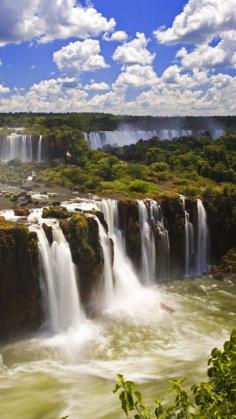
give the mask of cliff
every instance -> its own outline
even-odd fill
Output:
[[[1,216],[0,221],[0,339],[4,339],[15,335],[19,333],[29,332],[34,330],[40,325],[42,320],[41,301],[41,296],[39,282],[39,264],[37,238],[35,234],[30,232],[25,226],[21,225],[8,223]]]

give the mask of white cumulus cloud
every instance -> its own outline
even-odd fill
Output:
[[[83,72],[92,71],[108,67],[103,57],[100,53],[101,51],[100,44],[98,40],[87,39],[83,41],[77,41],[69,43],[68,45],[53,53],[53,60],[57,66],[61,71],[70,71]]]
[[[40,42],[48,42],[57,39],[65,39],[70,37],[85,38],[98,35],[105,32],[110,32],[114,30],[116,23],[113,18],[109,20],[96,10],[93,5],[83,7],[74,0],[19,0],[15,1],[5,0],[1,0],[0,27],[0,45],[4,45],[10,43],[19,43],[25,41],[29,41],[36,39]]]
[[[113,32],[111,35],[107,32],[103,35],[103,39],[106,41],[110,42],[115,41],[119,42],[123,42],[127,41],[128,37],[127,33],[124,31],[115,31],[117,32]]]
[[[110,88],[110,87],[107,83],[103,82],[99,82],[91,81],[90,84],[86,84],[84,88],[85,90],[92,91],[100,91],[109,90]]]
[[[208,40],[208,41],[218,34],[230,30],[236,26],[236,5],[235,0],[189,0],[182,13],[175,18],[172,26],[168,29],[162,28],[153,32],[159,42],[164,44],[187,43],[199,44]]]
[[[127,65],[132,64],[150,65],[153,61],[155,57],[155,54],[151,54],[151,52],[147,49],[148,41],[144,34],[138,32],[135,39],[129,42],[126,42],[122,45],[118,46],[113,55],[113,59]]]

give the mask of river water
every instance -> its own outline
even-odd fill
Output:
[[[147,403],[161,397],[170,380],[177,378],[186,378],[186,385],[206,378],[206,362],[213,347],[222,344],[235,324],[236,296],[236,285],[229,281],[220,282],[207,278],[198,280],[186,279],[147,289],[141,288],[115,303],[108,309],[104,310],[100,317],[95,319],[85,319],[77,328],[72,328],[63,334],[51,336],[41,331],[29,338],[2,345],[0,349],[0,419],[59,419],[67,414],[72,419],[114,419],[123,417],[117,396],[112,393],[116,374],[123,373],[125,377],[134,380],[143,392]],[[161,308],[162,302],[172,307],[175,311],[172,315]]]

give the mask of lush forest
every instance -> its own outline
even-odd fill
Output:
[[[51,167],[59,162],[55,167],[48,168],[41,173],[41,178],[47,182],[57,183],[65,186],[72,187],[81,192],[94,192],[105,193],[153,195],[171,193],[181,193],[191,197],[202,193],[208,188],[221,188],[227,185],[233,188],[236,181],[236,134],[229,134],[213,141],[207,136],[196,138],[182,138],[171,141],[161,141],[156,138],[146,141],[141,141],[133,145],[103,150],[91,150],[79,132],[73,131],[68,149],[70,156],[66,162],[60,161],[51,163]],[[66,136],[69,132],[62,130],[62,135]]]
[[[65,126],[83,131],[113,130],[117,129],[121,126],[127,125],[132,126],[138,129],[150,130],[158,128],[160,129],[164,128],[173,129],[181,128],[206,131],[213,126],[217,128],[236,129],[236,116],[194,117],[189,116],[183,117],[163,117],[141,116],[117,115],[101,113],[41,113],[0,113],[0,127],[30,127],[31,130],[40,128],[41,134],[52,128],[61,127]]]

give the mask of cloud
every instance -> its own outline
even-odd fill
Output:
[[[169,29],[161,28],[155,31],[154,34],[159,43],[166,44],[186,43],[199,44],[208,42],[216,36],[232,29],[236,27],[236,7],[235,0],[189,0],[189,1],[182,11],[174,20],[173,24]]]
[[[0,94],[5,94],[10,92],[10,89],[9,88],[4,86],[5,85],[0,84]]]
[[[113,32],[110,36],[107,32],[103,35],[103,38],[105,41],[112,42],[112,41],[123,42],[127,41],[128,37],[127,33],[124,31],[115,31],[117,32]]]
[[[231,115],[236,113],[236,77],[221,73],[217,74],[198,69],[187,70],[176,65],[172,65],[164,71],[161,77],[157,76],[151,66],[142,66],[138,64],[123,66],[120,74],[115,82],[111,86],[109,91],[105,91],[105,83],[97,83],[93,80],[83,87],[75,77],[63,77],[46,80],[34,84],[26,91],[18,90],[9,95],[9,88],[0,85],[1,101],[1,112],[25,111],[42,112],[111,112],[121,114],[133,114],[141,115],[145,114],[156,115]],[[104,91],[99,91],[102,86]]]
[[[71,37],[82,38],[86,38],[92,36],[97,36],[102,33],[107,32],[112,32],[117,24],[113,18],[108,20],[91,5],[83,7],[74,0],[18,0],[14,2],[7,0],[1,0],[0,29],[0,46],[10,43],[20,43],[24,41],[30,41],[36,39],[40,42],[44,43],[52,41],[56,39],[66,39]]]
[[[61,71],[86,72],[104,68],[108,67],[103,56],[99,53],[101,52],[99,40],[88,39],[84,41],[78,41],[69,43],[68,45],[53,53],[53,60],[59,69]]]
[[[157,78],[156,74],[153,69],[152,66],[148,65],[145,66],[138,64],[128,66],[124,66],[121,73],[114,84],[115,87],[130,87],[139,88],[147,86],[152,86],[157,82]]]
[[[131,64],[150,65],[154,59],[156,54],[151,54],[151,52],[147,50],[148,41],[143,33],[136,32],[136,38],[130,42],[126,42],[122,45],[117,47],[113,55],[113,59],[127,65]]]
[[[231,30],[225,33],[220,41],[215,46],[204,44],[197,46],[192,52],[188,52],[184,47],[177,53],[176,57],[181,59],[181,63],[183,67],[188,68],[205,68],[228,67],[236,67],[236,31]]]
[[[107,83],[103,82],[99,82],[91,81],[90,84],[86,84],[84,88],[85,90],[92,91],[98,91],[109,90],[110,88],[110,87]]]

